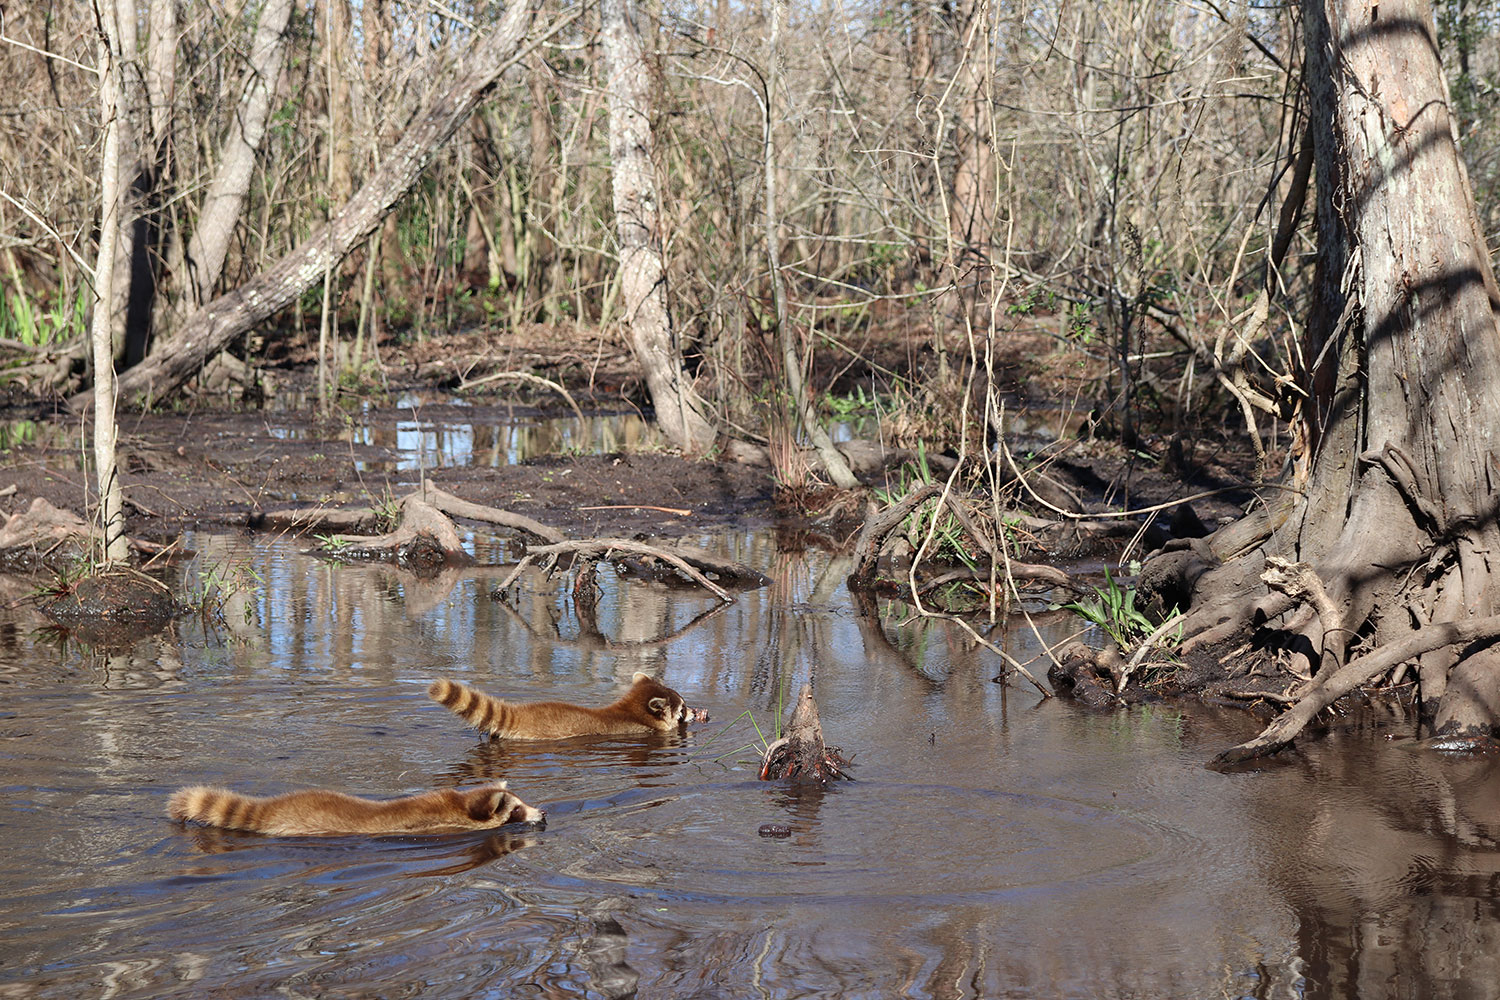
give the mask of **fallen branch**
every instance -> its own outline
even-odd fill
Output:
[[[423,486],[424,499],[433,507],[449,515],[498,525],[527,533],[548,543],[558,543],[563,541],[565,536],[558,530],[522,515],[465,500],[442,490],[429,481],[424,479]]]
[[[1077,590],[1077,584],[1072,575],[1057,567],[1010,560],[1008,564],[1012,576],[1059,587]],[[976,580],[989,581],[991,567],[979,566],[975,568],[962,567],[953,569],[923,581],[921,588],[923,593],[945,584],[962,581]]]
[[[567,389],[556,382],[529,372],[519,371],[500,371],[471,380],[465,379],[457,386],[457,391],[465,391],[494,381],[509,380],[526,381],[539,384],[560,394],[570,407],[580,422],[584,420],[583,413]]]
[[[581,511],[608,510],[646,510],[667,513],[682,516],[688,516],[692,514],[692,510],[650,505],[593,505],[576,508]]]
[[[531,547],[496,590],[503,593],[530,563],[543,559],[566,555],[594,556],[608,559],[618,553],[627,553],[656,559],[670,564],[687,577],[712,593],[725,603],[733,602],[733,597],[693,566],[690,561],[695,558],[692,554],[681,555],[676,552],[628,539],[616,538],[602,538],[574,541],[564,541],[553,544]]]
[[[371,508],[336,509],[325,507],[312,507],[273,511],[254,511],[248,517],[247,526],[256,530],[276,529],[300,532],[314,531],[352,533],[359,533],[375,528],[379,523],[380,515]]]
[[[1288,746],[1319,712],[1356,688],[1404,661],[1444,647],[1500,637],[1500,615],[1427,625],[1404,640],[1382,646],[1350,662],[1337,671],[1319,677],[1306,687],[1295,705],[1272,721],[1260,735],[1247,742],[1225,750],[1213,759],[1211,766],[1230,765],[1273,754]]]
[[[1297,703],[1295,697],[1284,693],[1248,689],[1244,690],[1236,689],[1223,689],[1217,692],[1221,696],[1240,700],[1273,702],[1285,706],[1289,706]]]
[[[859,585],[867,585],[873,577],[885,539],[893,531],[922,503],[943,491],[942,484],[930,483],[910,492],[899,502],[883,511],[873,512],[867,517],[854,547],[855,563],[849,579]]]

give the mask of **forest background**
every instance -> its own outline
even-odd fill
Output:
[[[1254,422],[1257,454],[1274,449],[1279,383],[1298,367],[1298,324],[1307,316],[1315,235],[1305,216],[1312,142],[1306,138],[1302,28],[1297,6],[1171,2],[1015,5],[973,3],[648,5],[637,18],[646,52],[661,241],[677,342],[721,426],[766,434],[769,396],[789,358],[772,340],[784,328],[802,365],[828,385],[867,345],[894,335],[906,348],[907,370],[860,366],[869,392],[886,400],[893,440],[943,450],[965,431],[963,382],[1015,331],[1026,331],[1032,371],[1078,376],[1064,404],[1102,413],[1129,446],[1140,421],[1179,433],[1206,412]],[[113,302],[116,367],[134,366],[215,294],[241,285],[301,243],[370,179],[413,118],[501,13],[490,3],[144,0],[118,7],[122,59],[118,180],[124,199]],[[330,384],[371,379],[381,339],[421,340],[461,329],[572,325],[606,331],[622,320],[599,8],[535,5],[535,24],[558,29],[519,60],[368,239],[264,327],[233,341],[224,363],[284,356],[320,337]],[[102,153],[97,12],[94,5],[23,1],[5,5],[0,125],[0,345],[11,358],[5,380],[34,393],[76,393],[89,376],[84,336],[98,236]],[[1500,132],[1496,132],[1500,16],[1471,0],[1439,0],[1436,18],[1460,141],[1485,234],[1500,233]],[[1270,314],[1250,342],[1238,336],[1263,289]]]

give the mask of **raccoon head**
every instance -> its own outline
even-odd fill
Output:
[[[540,829],[546,826],[546,811],[529,806],[507,789],[507,783],[502,781],[468,792],[465,798],[469,816],[477,824],[484,827],[494,827],[514,823],[525,823]]]
[[[668,731],[692,721],[707,721],[707,713],[689,708],[680,694],[643,672],[636,672],[633,676],[633,684],[631,695],[644,709],[649,718],[648,723],[661,731]]]

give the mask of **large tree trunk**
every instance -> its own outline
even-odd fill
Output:
[[[1448,643],[1423,654],[1424,642],[1412,642],[1424,703],[1441,733],[1492,731],[1500,721],[1500,659],[1476,619],[1495,614],[1500,548],[1496,490],[1500,469],[1500,299],[1456,145],[1429,0],[1303,0],[1318,191],[1318,302],[1308,322],[1304,357],[1322,362],[1304,375],[1309,398],[1296,428],[1311,460],[1256,532],[1233,526],[1234,545],[1260,533],[1264,543],[1200,578],[1195,605],[1237,579],[1241,593],[1274,613],[1288,605],[1250,583],[1264,555],[1290,556],[1313,567],[1332,601],[1320,615],[1304,610],[1281,623],[1321,676],[1298,694],[1310,700],[1370,679],[1390,665],[1373,656],[1343,665],[1343,650],[1361,638],[1376,646],[1406,641],[1426,626],[1473,623],[1447,632]],[[1273,751],[1291,738],[1285,728],[1252,749]],[[1247,623],[1252,608],[1244,601],[1236,607]],[[1197,625],[1213,624],[1201,611]]]
[[[606,64],[613,199],[619,248],[622,298],[634,353],[642,367],[660,428],[687,455],[706,453],[715,440],[715,430],[707,416],[705,406],[683,371],[681,354],[667,303],[666,273],[663,265],[649,116],[651,80],[636,21],[639,12],[631,0],[601,0],[601,36]]]
[[[140,405],[159,399],[178,388],[235,337],[289,305],[356,245],[368,237],[417,179],[442,143],[463,123],[500,74],[524,55],[522,43],[530,23],[529,5],[514,4],[494,31],[478,39],[449,83],[439,88],[420,110],[405,133],[366,184],[338,211],[331,221],[251,282],[210,302],[187,319],[175,337],[117,380],[121,397]],[[74,408],[88,407],[91,398],[82,393],[69,400]]]

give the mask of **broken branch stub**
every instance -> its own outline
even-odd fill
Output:
[[[836,747],[827,747],[824,741],[817,707],[810,684],[803,684],[786,729],[786,736],[767,745],[759,775],[760,780],[795,779],[813,779],[824,783],[837,778],[852,780],[847,771],[851,764]]]

